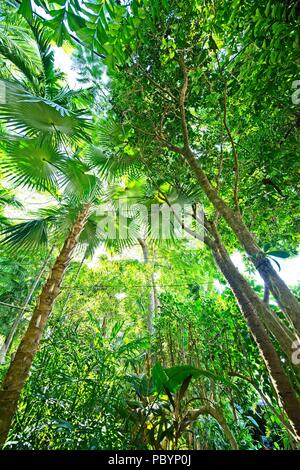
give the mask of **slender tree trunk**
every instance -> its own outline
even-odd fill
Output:
[[[158,303],[154,275],[153,268],[150,275],[150,291],[148,297],[148,306],[147,323],[147,327],[150,337],[154,336],[154,331],[153,320],[156,310]],[[141,247],[143,252],[144,262],[147,267],[149,264],[149,253],[148,246],[145,240],[138,238],[138,241]],[[151,344],[149,350],[147,353],[147,360],[149,371],[149,375],[151,366],[152,368],[154,357],[153,359],[153,354]]]
[[[215,226],[206,221],[205,225],[207,230],[212,235],[213,240],[206,236],[204,236],[204,243],[214,252],[215,249],[220,250],[220,253],[222,261],[227,267],[227,272],[231,272],[231,277],[235,277],[236,281],[242,288],[253,308],[269,332],[272,334],[279,344],[282,350],[290,363],[293,351],[292,346],[297,337],[284,323],[279,320],[266,304],[258,296],[238,270],[234,265],[227,251]],[[197,239],[201,239],[198,234],[182,224],[182,227],[191,235]],[[231,287],[230,281],[222,270],[218,263],[218,259],[215,256],[216,263]],[[296,369],[300,370],[300,364],[292,364]]]
[[[265,283],[264,286],[264,297],[263,299],[265,304],[269,305],[269,301],[270,293],[269,287],[267,283]]]
[[[101,328],[101,332],[102,338],[105,338],[106,337],[107,329],[107,318],[108,317],[104,316],[102,322]]]
[[[14,337],[19,325],[22,320],[25,313],[28,305],[33,295],[34,291],[44,272],[50,259],[51,255],[53,251],[53,246],[48,255],[44,261],[42,266],[39,272],[34,281],[29,293],[21,310],[17,316],[14,321],[11,329],[8,335],[5,339],[0,351],[0,364],[5,363],[6,355],[9,351]]]
[[[234,450],[238,450],[238,446],[235,438],[232,432],[227,424],[222,412],[221,409],[215,407],[211,405],[205,405],[198,409],[188,411],[188,419],[193,421],[197,420],[199,416],[204,415],[209,415],[213,417],[217,421],[221,427],[233,451]]]
[[[150,275],[150,289],[148,307],[147,326],[150,337],[154,335],[153,319],[158,305],[158,300],[155,283],[154,274],[153,269]],[[142,249],[145,263],[147,266],[149,263],[149,253],[147,244],[145,240],[138,238],[138,241]]]
[[[209,227],[214,238],[214,242],[218,248],[214,248],[212,244],[210,244],[213,254],[216,249],[218,251],[223,263],[226,267],[227,272],[230,272],[231,277],[230,278],[226,278],[230,285],[231,278],[234,278],[237,284],[238,284],[262,322],[266,328],[276,340],[279,344],[282,350],[286,355],[288,361],[291,362],[293,350],[292,346],[297,337],[293,332],[289,330],[284,323],[280,321],[265,303],[258,296],[238,270],[234,265],[226,249],[214,224]],[[221,266],[218,263],[219,257],[214,256],[218,266],[225,276]],[[292,365],[300,371],[300,365]]]
[[[274,387],[295,432],[295,436],[300,440],[300,403],[296,395],[292,385],[283,368],[279,357],[260,319],[256,313],[251,303],[244,293],[240,285],[228,269],[227,265],[223,261],[221,255],[215,250],[214,255],[218,265],[227,279],[236,298],[242,312],[243,312],[253,337],[259,349],[268,371]]]
[[[186,358],[185,343],[185,339],[184,335],[185,329],[185,325],[183,324],[180,329],[180,338],[181,356],[181,360],[184,365],[186,362]]]
[[[279,305],[286,314],[295,327],[296,331],[300,334],[300,304],[284,282],[277,273],[256,242],[253,235],[244,222],[239,212],[235,211],[228,206],[213,187],[202,169],[198,163],[196,157],[189,147],[182,153],[195,175],[201,187],[211,202],[233,231],[245,250],[264,281],[268,284],[269,288]]]
[[[34,358],[38,350],[41,339],[49,316],[52,310],[55,300],[60,292],[60,286],[67,268],[72,257],[73,251],[77,244],[79,236],[84,226],[90,211],[90,204],[85,204],[84,208],[79,214],[71,230],[53,267],[46,283],[42,290],[28,327],[20,344],[13,360],[4,379],[0,393],[0,447],[5,443],[11,424],[17,409],[17,404],[25,382],[28,376]]]

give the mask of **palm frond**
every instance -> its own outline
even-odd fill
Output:
[[[61,88],[52,96],[52,100],[62,106],[68,107],[68,109],[75,109],[79,107],[81,108],[90,106],[91,100],[93,100],[93,88],[86,88],[74,90],[69,88],[67,85]]]
[[[60,184],[64,187],[64,197],[66,197],[74,203],[78,202],[95,200],[94,199],[99,193],[101,187],[99,179],[91,172],[89,167],[78,159],[69,159],[60,166],[62,173],[60,180]]]
[[[6,156],[0,160],[0,166],[5,176],[8,176],[11,181],[17,186],[25,186],[31,189],[44,190],[52,191],[57,187],[59,174],[59,167],[65,159],[64,155],[55,148],[49,142],[38,139],[24,139],[17,141],[9,142],[6,148]]]
[[[43,219],[38,219],[25,222],[11,226],[3,230],[1,236],[1,244],[5,246],[9,251],[31,251],[36,250],[43,246],[46,246],[48,241],[47,225],[47,221]]]
[[[112,155],[107,155],[101,147],[92,146],[88,149],[86,159],[90,166],[98,171],[101,176],[105,176],[107,179],[112,180],[117,179],[124,175],[128,175],[131,178],[137,178],[141,175],[142,169],[142,164],[135,153],[126,152],[126,148]]]
[[[97,142],[100,147],[105,151],[111,152],[117,147],[123,145],[126,139],[127,134],[123,126],[118,122],[112,119],[110,119],[101,122],[97,127]]]
[[[41,67],[37,56],[33,40],[25,29],[16,25],[9,25],[8,23],[0,25],[0,54],[14,65],[24,76],[35,91],[39,90],[39,83],[38,76],[41,71]]]
[[[0,187],[0,206],[7,206],[7,205],[20,209],[23,207],[22,203],[17,199],[10,189]]]
[[[80,235],[79,240],[80,245],[85,246],[85,251],[86,257],[92,257],[95,252],[96,248],[100,245],[102,240],[100,231],[98,229],[98,220],[92,214],[89,218],[85,225],[85,226]]]
[[[49,237],[54,241],[65,238],[69,232],[72,226],[76,219],[80,207],[73,205],[68,200],[64,200],[60,205],[54,205],[39,209],[37,212],[37,216],[47,221],[49,228]]]
[[[47,35],[47,31],[42,25],[37,18],[33,22],[29,23],[31,29],[35,38],[39,53],[43,70],[43,75],[46,95],[50,92],[51,96],[52,89],[59,77],[59,74],[56,73],[54,65],[54,52],[50,44],[50,39]]]
[[[0,85],[2,88],[5,99],[0,105],[0,118],[6,122],[9,128],[31,137],[39,134],[50,135],[58,145],[65,137],[74,141],[89,138],[87,131],[91,126],[90,120],[85,116],[85,112],[82,110],[74,112],[69,110],[55,102],[31,94],[18,84],[3,80],[0,80]]]

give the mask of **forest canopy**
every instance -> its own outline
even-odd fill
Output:
[[[300,107],[300,1],[199,0],[0,0],[0,449],[13,450],[295,450],[300,448],[300,281],[299,273]]]

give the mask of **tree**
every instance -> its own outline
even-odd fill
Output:
[[[199,223],[204,223],[204,238],[196,231],[187,228],[174,211],[177,221],[189,235],[205,243],[211,250],[217,265],[229,284],[246,319],[250,330],[257,344],[278,394],[289,417],[295,428],[295,432],[298,433],[299,399],[294,391],[293,380],[289,379],[281,364],[280,358],[267,332],[277,340],[290,362],[292,347],[296,338],[296,333],[289,330],[259,298],[233,264],[217,229],[217,224],[216,220],[205,219]],[[182,187],[181,181],[177,181],[176,174],[172,174],[169,180],[165,181],[166,176],[164,170],[164,181],[160,175],[154,177],[148,163],[143,156],[136,157],[132,162],[132,157],[128,158],[123,149],[123,171],[127,172],[136,171],[137,159],[139,158],[149,176],[150,185],[144,190],[144,194],[136,195],[136,200],[143,201],[147,194],[149,199],[146,203],[150,204],[151,199],[150,194],[152,195],[152,202],[165,202],[171,209],[175,201],[173,192],[175,192],[177,200],[194,202],[199,202],[199,193],[194,185]],[[109,154],[105,158],[98,153],[93,160],[94,165],[108,171],[113,171],[115,161],[114,156]],[[166,185],[168,191],[161,189]],[[131,152],[139,153],[134,148]]]
[[[25,0],[0,1],[0,150],[0,188],[1,259],[1,308],[4,313],[1,330],[7,348],[15,332],[11,364],[0,365],[3,386],[0,392],[0,444],[10,448],[225,449],[296,448],[299,442],[299,359],[298,344],[300,313],[298,288],[290,288],[280,278],[281,259],[297,254],[299,247],[298,160],[299,141],[298,80],[299,19],[297,3],[264,0],[258,5],[253,2],[142,0],[96,2]],[[32,212],[25,200],[20,224],[2,204],[14,203],[13,192],[23,187],[49,196],[54,204]],[[66,77],[54,67],[56,49],[63,46],[84,89],[72,90],[66,84]],[[50,275],[37,274],[48,246],[53,247]],[[231,258],[236,251],[241,252],[248,271],[243,276]],[[254,272],[261,274],[263,284],[255,282]]]

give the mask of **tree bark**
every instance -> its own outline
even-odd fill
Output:
[[[17,405],[25,382],[28,376],[34,358],[38,350],[41,339],[49,316],[52,310],[55,301],[60,292],[60,286],[67,268],[71,260],[74,249],[77,244],[79,236],[89,215],[91,204],[85,204],[82,210],[79,214],[70,232],[52,269],[47,281],[42,290],[27,329],[8,370],[4,379],[0,393],[0,447],[4,445],[13,419],[17,409]]]
[[[150,287],[148,307],[147,325],[148,331],[150,336],[153,336],[154,333],[153,320],[156,310],[158,306],[158,300],[155,282],[154,273],[152,269],[150,276]],[[147,244],[145,240],[138,238],[138,241],[142,249],[144,258],[144,262],[147,266],[149,263],[149,252]]]
[[[289,360],[291,359],[292,345],[294,339],[292,334],[271,312],[268,307],[256,294],[232,262],[228,253],[223,244],[214,224],[206,224],[206,227],[213,237],[212,241],[209,237],[204,237],[204,241],[212,250],[217,265],[223,274],[236,298],[238,304],[246,319],[248,326],[257,345],[268,371],[275,390],[282,403],[290,422],[295,435],[296,439],[300,441],[300,403],[296,395],[292,385],[283,368],[279,357],[271,341],[265,328],[268,328],[271,333],[276,338]]]
[[[211,250],[213,254],[215,250],[220,250],[220,254],[222,261],[227,266],[227,271],[231,273],[231,277],[234,277],[244,292],[255,311],[266,328],[273,336],[279,344],[282,350],[290,363],[293,351],[292,346],[297,337],[284,323],[279,320],[265,303],[258,296],[238,270],[234,265],[227,251],[215,226],[207,221],[206,220],[205,226],[206,230],[212,235],[213,240],[204,234],[204,242]],[[182,227],[191,235],[195,238],[201,240],[197,232],[194,232],[187,227],[182,222]],[[230,281],[222,270],[218,263],[218,260],[214,255],[217,265],[231,287]],[[300,371],[300,364],[293,364],[294,367]]]
[[[228,425],[227,424],[221,411],[214,406],[210,405],[204,405],[203,407],[194,410],[190,410],[187,415],[188,420],[192,421],[196,421],[200,415],[209,415],[213,417],[219,424],[223,431],[233,451],[234,450],[238,450],[238,446],[235,438]]]
[[[263,323],[265,327],[271,334],[279,344],[286,356],[288,361],[291,362],[293,350],[292,346],[297,337],[284,323],[280,321],[265,303],[265,302],[260,299],[233,263],[226,249],[214,224],[210,224],[209,228],[214,238],[214,242],[210,246],[214,255],[216,262],[231,287],[230,281],[234,278],[237,285],[239,285],[244,294]],[[228,272],[230,272],[230,278],[227,278],[222,270],[222,266],[218,264],[220,257]],[[300,371],[300,365],[296,365],[292,365]]]
[[[268,371],[275,390],[282,404],[297,438],[300,442],[300,403],[296,395],[292,385],[283,368],[279,357],[259,317],[256,313],[251,303],[243,291],[236,278],[232,276],[227,266],[223,261],[221,255],[215,250],[214,255],[218,265],[228,281],[247,322],[249,328],[264,361]]]
[[[202,189],[208,198],[233,231],[248,255],[264,281],[268,285],[270,290],[281,308],[285,312],[299,334],[300,334],[300,304],[284,282],[277,273],[263,252],[258,246],[253,235],[244,222],[239,212],[235,211],[228,206],[213,187],[202,169],[198,163],[196,157],[189,147],[180,153],[182,154],[193,171]]]

